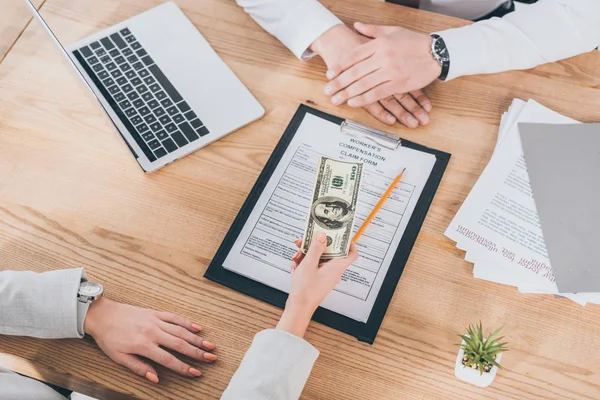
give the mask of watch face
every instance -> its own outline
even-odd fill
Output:
[[[93,282],[82,282],[80,285],[79,290],[79,294],[83,296],[94,297],[99,295],[103,293],[103,288],[100,284]]]
[[[441,38],[437,38],[435,42],[434,49],[436,54],[440,57],[441,61],[445,62],[449,61],[449,55],[448,50],[445,44]]]

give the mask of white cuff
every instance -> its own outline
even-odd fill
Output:
[[[333,26],[344,23],[317,1],[297,1],[296,8],[288,13],[286,19],[279,24],[279,28],[274,34],[283,44],[291,50],[293,54],[301,60],[307,60],[315,55],[309,48],[314,41]]]
[[[479,29],[470,29],[474,25],[446,30],[435,33],[442,37],[447,47],[450,60],[449,72],[445,81],[449,81],[461,76],[481,73],[481,66],[486,64],[488,57],[488,43]]]
[[[319,355],[319,351],[303,339],[281,330],[269,329],[258,333],[222,396],[221,400],[256,399],[271,399],[284,400],[298,399],[310,374],[314,364]]]

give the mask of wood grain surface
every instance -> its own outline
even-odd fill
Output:
[[[28,24],[32,20],[32,16],[23,0],[0,0],[0,64],[4,58]],[[42,5],[45,0],[33,0],[32,3],[38,8]]]
[[[319,59],[301,63],[275,39],[265,32],[231,0],[176,0],[180,7],[267,110],[264,118],[150,176],[142,173],[127,149],[37,24],[30,24],[0,65],[0,268],[41,271],[85,266],[90,279],[102,282],[110,298],[140,306],[176,312],[203,325],[207,339],[217,343],[218,362],[202,368],[204,375],[201,379],[184,379],[159,368],[162,384],[155,386],[110,361],[90,339],[49,341],[11,337],[0,337],[0,365],[104,399],[133,396],[145,399],[214,399],[222,393],[257,331],[275,326],[281,310],[201,278],[203,273],[299,103],[306,102],[325,111],[452,153],[452,158],[373,346],[313,322],[306,337],[321,353],[301,398],[317,399],[600,399],[600,307],[581,307],[572,302],[541,295],[522,295],[514,288],[473,279],[471,266],[443,233],[490,158],[496,140],[500,117],[514,98],[532,99],[580,121],[600,121],[600,53],[588,54],[530,71],[464,78],[443,84],[435,83],[426,90],[434,104],[431,125],[415,130],[381,125],[361,110],[332,106],[323,94],[325,66]],[[67,44],[158,4],[159,0],[47,0],[41,9],[61,40]],[[491,387],[482,390],[456,380],[453,371],[459,341],[457,337],[469,323],[481,320],[489,330],[503,325],[511,350],[503,356],[504,367]],[[370,0],[328,0],[323,3],[348,23],[356,21],[401,25],[427,32],[466,24],[460,20]]]

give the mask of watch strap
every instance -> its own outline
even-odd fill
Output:
[[[449,57],[444,59],[434,51],[436,50],[432,48],[433,55],[437,59],[441,66],[441,72],[438,79],[442,81],[445,81],[449,73],[449,69],[450,65]],[[435,34],[430,34],[433,40],[442,45],[447,51],[447,47],[445,43],[443,38],[439,35]]]
[[[91,302],[89,300],[85,302],[80,301],[79,297],[77,300],[77,324],[78,332],[81,336],[82,338],[85,334],[84,329],[84,324],[85,318]]]

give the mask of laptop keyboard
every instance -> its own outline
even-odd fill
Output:
[[[74,51],[76,57],[149,160],[153,162],[210,133],[206,127],[186,102],[131,32],[126,28]]]

